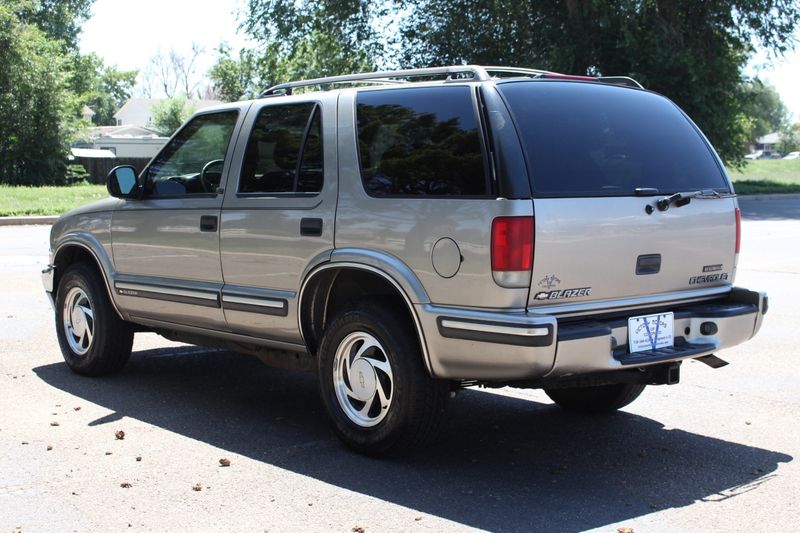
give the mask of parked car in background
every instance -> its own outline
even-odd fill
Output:
[[[789,153],[781,159],[785,160],[795,160],[800,159],[800,151],[794,151]]]
[[[121,370],[130,356],[134,332],[152,331],[174,340],[253,354],[269,363],[318,371],[321,398],[337,436],[354,450],[373,455],[394,453],[430,442],[452,392],[467,386],[541,388],[561,408],[587,413],[611,412],[633,402],[647,386],[677,384],[683,360],[699,360],[715,369],[726,364],[714,354],[749,340],[758,332],[767,309],[766,294],[733,286],[740,247],[740,213],[733,187],[718,156],[695,124],[672,102],[627,78],[569,76],[529,69],[463,66],[363,74],[288,83],[268,89],[259,99],[205,108],[189,120],[137,177],[132,167],[119,166],[108,175],[109,198],[65,214],[52,227],[50,265],[42,275],[46,291],[54,299],[57,337],[66,363],[78,374],[97,376]]]
[[[760,159],[764,152],[760,150],[748,154],[744,156],[745,159],[752,160]]]

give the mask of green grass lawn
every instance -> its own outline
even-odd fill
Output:
[[[800,193],[800,160],[760,160],[748,161],[745,167],[740,170],[729,168],[728,172],[734,183],[734,187],[737,194],[795,193]]]
[[[19,187],[0,185],[0,216],[47,215],[57,215],[74,208],[109,196],[105,185],[80,184],[71,186]]]
[[[79,206],[108,197],[105,185],[80,184],[72,186],[56,187],[52,186],[42,187],[16,187],[0,185],[0,216],[45,215],[57,215]],[[748,162],[742,170],[728,169],[729,174],[734,182],[735,191],[739,194],[793,193],[800,193],[800,160],[757,160]]]

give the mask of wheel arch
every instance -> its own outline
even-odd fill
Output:
[[[71,265],[77,262],[84,262],[90,265],[103,280],[106,291],[112,306],[119,317],[124,320],[124,317],[117,306],[111,286],[109,271],[111,267],[108,257],[103,253],[98,252],[90,243],[92,241],[84,236],[83,239],[73,238],[62,241],[53,252],[52,263],[54,267],[53,288],[53,297],[56,299],[59,281],[64,271]]]
[[[363,263],[347,261],[331,261],[318,266],[309,272],[304,279],[298,297],[298,324],[302,338],[311,353],[316,353],[324,328],[337,306],[345,305],[352,296],[346,292],[348,288],[356,291],[356,296],[383,295],[387,297],[408,314],[416,334],[427,371],[432,375],[431,363],[423,328],[416,313],[413,300],[398,280],[381,268]]]

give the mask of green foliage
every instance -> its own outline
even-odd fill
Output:
[[[779,153],[786,154],[795,151],[800,151],[800,123],[796,123],[785,127],[781,130],[781,137],[778,146]]]
[[[37,26],[49,40],[59,42],[63,49],[77,50],[77,43],[81,25],[89,17],[91,8],[95,0],[3,0],[3,4],[10,8],[22,23]]]
[[[400,62],[405,66],[459,63],[500,64],[534,67],[574,74],[631,75],[646,87],[670,97],[696,121],[726,162],[741,163],[742,147],[748,139],[753,123],[745,119],[746,88],[741,71],[756,43],[778,54],[792,45],[792,35],[800,20],[800,6],[792,0],[729,0],[717,2],[638,0],[603,1],[599,0],[575,0],[560,2],[493,0],[406,0],[403,4],[410,15],[402,22]]]
[[[152,111],[152,123],[154,128],[160,133],[165,136],[171,136],[195,111],[195,106],[184,97],[178,96],[160,102],[153,106]]]
[[[783,103],[776,89],[771,85],[756,78],[745,83],[744,87],[743,114],[750,122],[749,140],[753,142],[758,138],[769,133],[783,129],[789,123],[789,111]]]
[[[250,36],[260,43],[258,48],[240,51],[238,59],[234,58],[229,47],[223,44],[218,50],[218,61],[209,73],[215,90],[223,100],[236,100],[255,96],[268,86],[287,81],[373,70],[378,57],[384,52],[374,22],[389,12],[390,3],[374,2],[367,0],[249,0],[249,11],[243,26]]]
[[[69,139],[76,126],[69,111],[74,105],[73,96],[67,91],[66,74],[67,67],[60,43],[51,40],[36,26],[22,22],[15,12],[15,8],[29,6],[29,2],[0,4],[0,105],[0,183],[27,184],[64,183],[65,167],[63,158],[67,151]]]
[[[69,184],[77,184],[82,183],[87,181],[90,175],[83,165],[79,164],[68,164],[66,170],[66,182]]]
[[[129,99],[136,81],[137,71],[122,71],[113,66],[106,65],[100,57],[93,53],[82,56],[73,52],[69,57],[70,74],[69,79],[69,88],[76,96],[76,102],[78,107],[75,111],[76,117],[85,104],[95,112],[93,119],[94,125],[115,125],[114,113]]]

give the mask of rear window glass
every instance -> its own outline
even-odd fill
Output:
[[[661,193],[710,189],[728,193],[728,185],[710,149],[695,129],[672,102],[653,93],[611,87],[600,84],[534,81],[502,83],[497,86],[510,106],[528,156],[532,187],[535,194],[545,196],[611,196],[632,195],[635,188],[655,188]]]
[[[373,196],[481,196],[491,193],[484,167],[478,125],[470,89],[463,86],[363,91],[357,95],[357,119],[361,172],[366,191]]]

